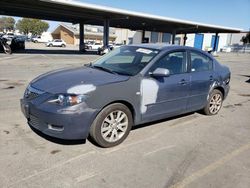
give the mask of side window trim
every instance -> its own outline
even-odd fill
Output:
[[[187,59],[188,57],[187,61],[188,67],[187,72],[189,73],[193,72],[191,70],[191,51],[189,50],[187,50]]]

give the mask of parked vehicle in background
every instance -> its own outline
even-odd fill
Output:
[[[46,43],[53,40],[53,39],[50,32],[45,32],[40,36],[32,37],[32,42],[37,43]]]
[[[232,51],[232,47],[230,46],[223,46],[225,47],[221,48],[221,52],[231,52]]]
[[[124,45],[125,44],[119,43],[115,43],[117,44],[113,44],[113,49],[119,48],[120,47]]]
[[[49,41],[46,39],[41,38],[41,36],[37,36],[37,37],[32,38],[32,42],[37,43],[44,43]]]
[[[5,51],[5,53],[10,54],[14,51],[20,50],[24,50],[25,48],[25,40],[27,37],[28,36],[20,35],[15,35],[11,38],[6,38],[6,35],[1,35],[0,38],[1,42],[0,49]]]
[[[108,53],[113,50],[117,48],[121,48],[119,47],[123,46],[123,44],[110,44],[106,47],[102,46],[101,48],[98,48],[98,53],[99,55],[103,55]]]
[[[113,45],[107,45],[109,46],[104,47],[106,46],[103,46],[99,48],[98,49],[98,55],[103,55],[109,53],[112,49],[113,51]]]
[[[102,47],[102,44],[100,43],[95,43],[91,44],[87,44],[87,49],[92,50],[97,50]]]
[[[229,68],[219,63],[214,57],[207,53],[191,47],[160,44],[142,44],[136,45],[122,46],[110,52],[110,53],[83,67],[60,70],[41,75],[30,82],[21,101],[21,109],[31,127],[42,132],[47,135],[63,139],[85,139],[89,136],[98,144],[103,147],[111,147],[119,144],[124,141],[133,126],[166,118],[189,112],[201,110],[208,115],[214,115],[218,113],[229,91],[230,73]]]
[[[11,48],[9,44],[9,42],[4,36],[3,38],[3,34],[1,35],[0,36],[0,51],[2,51],[7,54],[11,54],[12,52]]]
[[[27,37],[23,35],[19,35],[21,36],[14,36],[11,41],[10,48],[11,46],[12,51],[20,50],[24,50],[25,48],[25,41]]]
[[[229,52],[244,53],[250,53],[250,44],[238,45],[240,44],[234,44],[232,45],[223,47],[221,50],[223,52]]]
[[[54,40],[47,43],[46,44],[47,47],[66,47],[66,42],[61,39],[54,39]]]
[[[1,37],[8,39],[6,40],[10,40],[15,36],[14,33],[8,33],[6,34],[5,34]]]

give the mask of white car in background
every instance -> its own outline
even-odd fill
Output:
[[[225,47],[221,48],[221,52],[231,52],[232,50],[233,49],[229,46],[223,46]]]
[[[87,49],[92,50],[97,50],[103,46],[101,43],[92,43],[94,44],[89,44],[87,45]]]
[[[54,39],[54,40],[47,43],[46,44],[47,47],[66,47],[66,45],[65,41],[64,41],[61,39]]]
[[[115,44],[113,44],[113,49],[119,48],[120,47],[124,45],[125,44],[119,43]]]

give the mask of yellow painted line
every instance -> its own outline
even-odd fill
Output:
[[[245,145],[234,151],[226,155],[220,159],[212,163],[206,167],[202,169],[197,171],[186,178],[179,182],[178,182],[170,187],[171,188],[182,188],[188,185],[198,179],[208,174],[213,171],[222,166],[229,161],[235,157],[246,151],[250,149],[250,143],[246,145]]]

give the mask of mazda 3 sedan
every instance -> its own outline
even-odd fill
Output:
[[[208,115],[216,115],[222,107],[222,103],[229,91],[230,71],[227,67],[222,65],[209,54],[200,50],[189,47],[158,44],[142,44],[136,45],[123,46],[109,53],[92,63],[78,68],[58,70],[44,74],[34,79],[28,86],[21,101],[21,109],[28,121],[29,125],[47,135],[58,138],[65,139],[86,139],[89,135],[100,147],[111,147],[120,144],[128,135],[132,126],[166,118],[189,112],[201,110]]]

